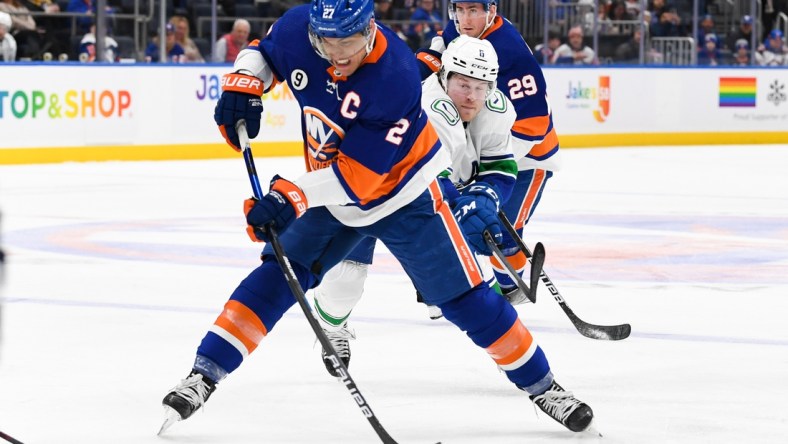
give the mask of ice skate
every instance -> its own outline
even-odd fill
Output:
[[[437,306],[427,305],[428,310],[428,314],[430,318],[430,319],[435,320],[442,318],[443,316],[441,308]]]
[[[550,388],[542,394],[529,397],[540,409],[552,418],[574,432],[583,432],[589,428],[593,419],[593,412],[590,407],[573,396],[572,392],[567,392],[553,380]]]
[[[348,368],[351,355],[349,344],[349,339],[355,339],[355,332],[347,327],[345,323],[339,330],[335,331],[323,330],[337,354],[344,364]],[[325,349],[322,349],[322,358],[329,374],[335,377],[339,377],[340,376],[331,360],[327,356]]]
[[[519,287],[515,286],[510,288],[501,288],[502,296],[508,300],[512,306],[530,302],[530,301],[526,295]]]
[[[165,396],[162,402],[165,412],[166,418],[161,428],[158,433],[160,435],[174,423],[188,418],[205,403],[215,389],[215,382],[201,374],[193,371],[186,379],[184,379]]]

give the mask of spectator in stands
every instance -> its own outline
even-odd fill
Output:
[[[49,51],[56,53],[69,53],[72,49],[69,44],[70,40],[70,19],[58,16],[61,10],[59,5],[53,0],[20,0],[32,13],[43,13],[44,15],[38,15],[34,17],[37,29],[46,31],[40,35],[42,41]]]
[[[167,60],[164,62],[179,63],[183,63],[185,60],[185,52],[182,46],[175,41],[175,27],[169,23],[166,26],[166,42],[165,40]],[[155,63],[159,62],[159,36],[155,36],[149,44],[145,51],[145,61],[149,63]]]
[[[593,49],[585,45],[582,27],[578,25],[569,29],[568,34],[568,42],[559,46],[553,55],[551,62],[554,64],[564,64],[585,65],[596,64],[596,55]]]
[[[594,31],[594,8],[595,0],[577,0],[575,12],[576,16],[575,23],[581,25],[584,31],[592,35]],[[597,2],[597,21],[600,22],[605,18],[605,9],[604,0],[602,0]]]
[[[12,23],[11,30],[12,32],[19,31],[36,31],[36,23],[33,17],[28,13],[30,12],[28,8],[18,0],[0,0],[0,11],[7,12],[11,18]]]
[[[429,42],[443,29],[442,14],[436,7],[436,0],[419,0],[416,8],[409,19],[413,22],[408,32],[408,36],[414,43],[418,40],[420,47],[424,42]]]
[[[91,0],[70,0],[65,11],[75,13],[85,13],[93,15],[95,12],[96,4]],[[76,22],[78,26],[78,30],[82,33],[88,33],[93,22],[93,17],[87,16],[81,16],[76,18]]]
[[[199,49],[193,40],[189,37],[190,31],[189,23],[185,16],[175,15],[170,18],[169,23],[173,25],[175,29],[175,41],[184,49],[185,55],[185,62],[192,63],[204,63],[205,61]]]
[[[665,0],[651,0],[649,11],[651,12],[651,18],[650,31],[653,37],[668,37],[681,36],[681,19],[676,10],[672,5],[668,5]]]
[[[90,26],[90,31],[84,35],[81,41],[78,53],[78,57],[81,62],[95,62],[97,57],[96,40],[96,27],[95,23]],[[105,36],[104,55],[104,59],[99,61],[112,63],[117,61],[119,52],[118,51],[118,45],[114,38],[108,35]]]
[[[750,40],[740,39],[734,44],[734,50],[732,54],[732,60],[731,64],[735,66],[751,66],[750,53]]]
[[[739,40],[743,39],[747,41],[749,46],[749,42],[751,42],[753,27],[753,18],[749,15],[744,15],[741,19],[739,26],[736,32],[730,33],[727,38],[726,45],[727,49],[734,51]]]
[[[698,51],[697,60],[697,66],[717,66],[722,64],[722,56],[718,45],[719,41],[715,33],[707,33],[704,38],[704,46]]]
[[[632,38],[627,41],[620,44],[615,50],[613,58],[613,61],[617,63],[634,64],[639,63],[640,51],[640,44],[641,32],[639,28],[636,28],[632,35]]]
[[[698,51],[702,51],[705,45],[706,41],[705,36],[711,34],[715,34],[714,27],[715,25],[713,17],[709,14],[705,14],[701,18],[698,29],[698,33],[696,37],[696,43]]]
[[[641,1],[639,0],[626,0],[625,4],[627,11],[630,15],[634,17],[638,17],[640,15],[641,9]]]
[[[610,8],[600,24],[602,34],[613,35],[624,35],[632,33],[636,18],[627,11],[625,4],[623,0],[614,0],[611,4]],[[624,23],[626,22],[634,22],[632,23]]]
[[[641,28],[635,28],[631,39],[619,45],[614,52],[613,60],[617,63],[628,64],[635,64],[639,63],[640,50]],[[646,64],[662,64],[664,60],[664,55],[647,44],[648,39],[646,36],[646,42],[644,46],[645,55],[644,60]],[[648,27],[645,31],[648,32]]]
[[[0,62],[12,62],[16,60],[17,48],[16,40],[10,33],[11,26],[12,24],[10,15],[5,12],[0,12]]]
[[[548,29],[548,36],[547,45],[545,46],[544,42],[537,44],[534,48],[533,52],[537,62],[541,65],[548,63],[552,58],[555,52],[562,43],[559,31],[555,29]]]
[[[755,54],[755,60],[758,65],[763,66],[781,66],[788,65],[788,50],[783,39],[783,32],[777,29],[773,29],[769,34],[764,44],[761,44],[758,48]]]
[[[376,20],[394,20],[394,10],[392,7],[392,0],[376,0],[374,4],[375,10],[375,15]]]
[[[766,41],[769,37],[768,34],[770,30],[775,29],[776,20],[780,12],[788,14],[788,0],[761,0],[761,21],[763,30],[762,39]]]
[[[219,38],[215,45],[213,57],[213,62],[220,63],[234,63],[239,52],[246,47],[249,42],[249,38],[251,27],[249,22],[244,19],[239,19],[234,22],[231,32]]]
[[[12,24],[10,30],[17,43],[18,55],[21,58],[38,58],[43,51],[47,49],[43,45],[45,30],[39,30],[34,19],[29,13],[30,11],[18,0],[0,0],[0,11],[10,14]]]

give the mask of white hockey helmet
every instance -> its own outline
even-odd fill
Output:
[[[489,82],[488,94],[495,90],[499,67],[497,53],[489,41],[464,35],[460,35],[451,42],[443,53],[441,58],[442,66],[439,72],[439,78],[445,90],[448,86],[448,80],[451,73],[458,73],[468,77]]]

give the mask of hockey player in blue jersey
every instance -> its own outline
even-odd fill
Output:
[[[440,55],[451,41],[461,34],[488,40],[498,53],[500,64],[498,79],[499,88],[513,104],[517,117],[511,131],[513,136],[513,149],[518,165],[517,179],[510,199],[501,208],[522,237],[524,227],[529,221],[542,196],[546,183],[561,166],[558,137],[553,126],[552,113],[547,97],[546,81],[544,75],[531,50],[515,27],[507,20],[497,14],[497,0],[450,0],[449,15],[452,19],[441,36],[434,38],[431,47],[417,53],[423,78],[440,68]],[[504,266],[493,257],[491,261],[502,293],[514,304],[528,301],[506,272]],[[521,275],[526,268],[527,260],[508,233],[504,232],[502,250]]]
[[[256,240],[268,240],[267,225],[275,227],[303,290],[318,285],[323,273],[344,258],[360,239],[369,235],[382,241],[402,265],[426,301],[441,308],[446,319],[458,326],[478,346],[484,349],[514,385],[533,396],[542,396],[555,383],[547,359],[511,305],[484,284],[474,256],[462,232],[473,238],[486,230],[500,239],[501,231],[486,193],[465,196],[471,200],[454,216],[436,176],[451,162],[421,107],[420,81],[415,58],[393,32],[374,22],[373,0],[313,0],[311,4],[292,8],[281,17],[262,41],[253,43],[239,54],[232,73],[223,78],[223,92],[216,106],[215,119],[231,146],[240,147],[235,124],[244,118],[251,138],[257,136],[262,109],[261,94],[278,82],[287,81],[302,110],[305,155],[309,171],[292,181],[275,176],[269,193],[259,200],[250,199],[244,202],[249,235]],[[176,421],[186,419],[205,403],[220,381],[233,372],[273,329],[282,315],[295,303],[279,264],[266,245],[262,264],[240,283],[200,343],[190,374],[163,397],[167,417],[160,433]],[[556,418],[575,431],[587,428],[593,416],[590,407],[570,396],[545,398]],[[399,85],[395,95],[379,85]]]

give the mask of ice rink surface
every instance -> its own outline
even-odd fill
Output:
[[[590,322],[603,324],[632,323],[632,337],[620,342],[595,341],[580,336],[542,285],[537,304],[517,308],[547,355],[558,382],[594,408],[597,428],[605,437],[572,434],[533,407],[526,395],[513,387],[485,354],[446,320],[430,321],[403,272],[383,247],[378,249],[363,299],[350,319],[358,337],[352,344],[351,373],[387,431],[400,443],[715,443],[788,443],[788,146],[733,146],[564,150],[565,168],[551,180],[525,237],[529,245],[541,240],[548,249],[545,269],[576,314]],[[0,203],[3,245],[8,254],[0,324],[0,430],[28,443],[118,444],[177,443],[375,443],[379,440],[344,387],[326,374],[313,333],[295,305],[238,371],[221,383],[204,410],[157,437],[162,420],[161,397],[189,372],[196,347],[238,282],[257,265],[260,246],[248,241],[241,202],[252,193],[241,157],[236,160],[176,162],[122,162],[0,166]],[[303,169],[301,159],[266,159],[258,152],[257,166],[263,182],[275,173],[294,179]]]

